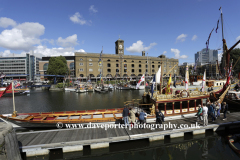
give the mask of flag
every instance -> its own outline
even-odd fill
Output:
[[[3,74],[3,71],[0,76],[0,79],[5,77],[6,75]]]
[[[152,98],[153,96],[155,85],[156,79],[155,81],[155,76],[154,74],[151,87],[151,90]]]
[[[221,10],[221,7],[218,9]]]
[[[14,87],[15,88],[16,88],[22,85],[18,82],[17,83]]]
[[[166,93],[164,94],[168,94],[170,91],[171,78],[171,73],[169,79],[167,86]]]
[[[195,72],[196,70],[197,61],[199,60],[199,57],[198,57],[195,63],[194,70]]]
[[[173,85],[176,89],[176,74],[174,74],[174,83]]]
[[[185,80],[185,88],[188,92],[188,66],[186,67]]]
[[[136,86],[136,89],[138,89],[141,83],[141,82],[145,81],[145,78],[144,73],[141,78],[138,82]]]
[[[161,75],[161,66],[160,66],[157,73],[156,72],[156,76],[155,79],[156,83],[160,83]]]
[[[219,20],[218,20],[216,29],[216,33],[217,33],[218,25],[219,24]]]
[[[0,92],[0,97],[1,97],[5,94],[7,90],[11,90],[12,88],[12,83],[10,83],[10,85],[6,87],[6,89],[2,92]]]
[[[148,85],[147,81],[145,85],[148,86]]]
[[[206,72],[205,70],[202,82],[202,92],[204,92],[204,89],[206,81]]]
[[[208,51],[209,42],[211,35],[214,29],[213,27],[213,29],[210,33],[208,39],[206,43],[206,47]]]

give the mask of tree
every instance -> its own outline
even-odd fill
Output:
[[[234,69],[233,67],[234,73],[234,77],[236,74],[237,76],[240,71],[240,64],[239,66],[240,62],[240,59],[239,61],[238,59],[240,56],[240,49],[238,48],[234,49],[230,52],[230,62],[231,62],[233,58],[233,62],[232,66],[234,66],[235,65]],[[238,60],[237,64],[236,63],[237,59]]]
[[[58,57],[52,57],[49,59],[49,63],[48,67],[47,74],[52,75],[65,75],[67,72],[68,71],[67,62],[65,58],[66,57],[60,56]]]

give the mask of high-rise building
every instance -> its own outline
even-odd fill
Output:
[[[212,50],[204,48],[205,49],[203,49],[195,54],[195,63],[196,61],[198,65],[203,65],[208,63],[215,64],[216,64],[216,60],[218,60],[218,51],[216,50]]]

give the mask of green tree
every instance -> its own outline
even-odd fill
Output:
[[[68,71],[67,62],[65,58],[66,57],[60,56],[58,57],[52,57],[49,59],[49,63],[48,67],[47,74],[54,75],[65,75],[67,72]]]
[[[231,62],[233,58],[233,64],[232,65],[234,66],[235,65],[234,69],[233,67],[234,72],[234,77],[236,74],[237,76],[240,71],[240,64],[239,66],[240,62],[240,59],[239,61],[238,59],[240,56],[240,49],[238,48],[234,49],[230,52],[230,62]],[[237,59],[238,60],[237,64],[236,63]]]

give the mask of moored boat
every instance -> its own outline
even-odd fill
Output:
[[[228,137],[228,143],[231,148],[237,153],[240,154],[240,135],[231,135],[229,136]]]

